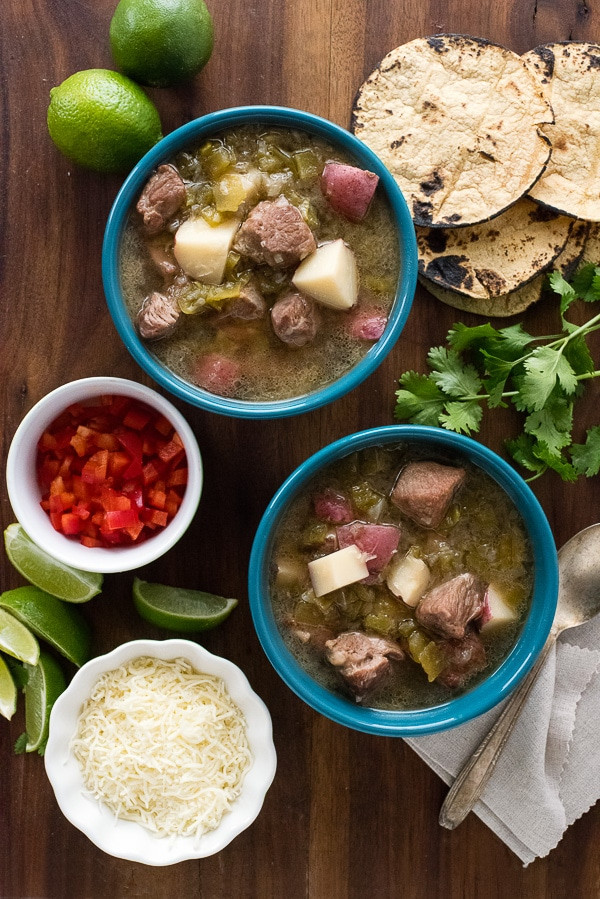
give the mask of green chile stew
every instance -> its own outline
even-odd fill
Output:
[[[279,400],[309,393],[331,383],[357,364],[384,331],[395,294],[400,266],[396,227],[391,209],[373,174],[356,168],[350,158],[321,139],[303,132],[249,125],[224,132],[175,157],[150,179],[127,223],[120,256],[121,282],[129,314],[159,362],[183,379],[217,394],[253,401]],[[275,223],[260,221],[249,237],[242,232],[262,213],[278,219]],[[283,253],[276,242],[283,233]],[[269,251],[269,239],[275,238],[274,251]],[[302,277],[309,260],[313,267]]]
[[[434,706],[477,684],[500,664],[514,645],[529,607],[533,584],[531,547],[519,512],[502,488],[486,473],[470,463],[437,456],[434,460],[419,446],[396,445],[363,449],[322,470],[291,504],[275,535],[270,584],[272,606],[280,632],[296,660],[322,685],[374,708],[411,709]]]

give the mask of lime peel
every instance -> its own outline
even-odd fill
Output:
[[[120,73],[105,69],[90,69],[76,72],[50,91],[50,102],[47,114],[47,124],[50,137],[63,154],[85,168],[106,173],[124,173],[130,170],[139,160],[162,136],[162,128],[158,111],[152,101],[138,84]]]
[[[135,577],[133,584],[133,599],[135,607],[141,617],[154,625],[165,629],[192,633],[207,630],[215,627],[227,618],[239,601],[234,598],[227,598],[202,591],[147,582]]]
[[[43,651],[36,666],[27,666],[28,680],[25,689],[25,721],[27,740],[24,747],[26,752],[36,751],[43,755],[48,736],[50,712],[56,700],[66,687],[66,680],[57,660]]]
[[[4,539],[7,556],[17,571],[31,583],[48,593],[67,602],[76,603],[86,602],[102,591],[103,574],[84,571],[67,565],[55,559],[34,543],[19,523],[13,523],[4,530]]]
[[[89,659],[90,648],[90,632],[87,623],[77,608],[58,599],[34,586],[24,586],[0,593],[0,612],[10,613],[38,637],[47,642],[70,661],[79,667]]]
[[[156,87],[169,87],[185,82],[197,74],[211,58],[214,42],[214,31],[212,17],[204,0],[120,0],[112,17],[109,34],[112,53],[117,66],[134,81]]]

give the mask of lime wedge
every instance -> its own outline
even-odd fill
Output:
[[[55,659],[43,651],[36,666],[27,666],[28,680],[25,689],[25,723],[27,735],[25,751],[30,752],[37,751],[42,755],[48,738],[49,720],[50,714],[53,704],[66,687],[66,682],[62,670]]]
[[[133,584],[133,598],[135,607],[142,618],[159,627],[171,630],[190,632],[197,632],[213,628],[227,618],[231,611],[237,604],[237,599],[226,598],[201,591],[146,582],[136,577]]]
[[[15,712],[17,705],[17,689],[8,666],[0,655],[0,715],[10,720]]]
[[[38,641],[28,628],[16,617],[0,607],[0,649],[19,660],[34,665],[38,662],[40,650]]]
[[[33,586],[23,586],[0,594],[0,614],[10,613],[40,638],[46,641],[77,666],[81,666],[89,658],[90,646],[90,633],[88,625],[78,609],[62,602],[52,595]]]
[[[100,592],[104,575],[85,571],[68,566],[55,559],[35,544],[18,523],[13,523],[7,527],[4,533],[5,548],[9,559],[18,572],[34,585],[58,598],[68,602],[79,603],[88,601]]]

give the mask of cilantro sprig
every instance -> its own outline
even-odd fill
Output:
[[[560,298],[561,333],[534,337],[519,324],[497,329],[488,323],[471,327],[458,323],[447,333],[446,346],[433,347],[427,355],[429,375],[407,370],[400,378],[396,398],[395,416],[397,420],[437,426],[469,435],[479,430],[485,407],[492,409],[512,405],[524,416],[522,434],[506,443],[508,451],[516,462],[531,472],[530,481],[552,468],[564,481],[574,481],[580,476],[592,476],[600,472],[600,426],[590,427],[582,444],[573,443],[575,401],[582,395],[587,381],[599,376],[586,338],[600,327],[600,313],[595,314],[582,326],[568,321],[567,314],[574,302],[595,303],[600,301],[600,265],[587,264],[568,282],[560,272],[553,272],[549,278],[551,288]]]

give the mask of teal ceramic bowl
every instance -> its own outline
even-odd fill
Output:
[[[334,401],[356,387],[376,369],[395,344],[406,322],[413,300],[417,274],[417,252],[413,223],[403,196],[394,179],[376,155],[348,131],[320,117],[294,109],[264,106],[252,106],[221,110],[190,122],[171,133],[155,145],[137,164],[125,181],[115,200],[106,225],[102,258],[103,283],[109,310],[121,339],[140,367],[168,392],[193,405],[213,412],[236,417],[262,419],[289,416],[309,411]],[[400,272],[394,301],[385,332],[369,349],[363,358],[340,378],[313,392],[279,401],[261,402],[242,401],[213,394],[180,378],[163,365],[152,352],[152,347],[141,339],[127,311],[121,288],[119,256],[122,237],[131,210],[149,177],[158,165],[171,159],[177,152],[225,129],[247,124],[261,124],[301,130],[318,136],[339,147],[354,159],[358,165],[377,173],[396,220],[400,261]]]
[[[555,542],[546,517],[535,495],[516,471],[494,452],[472,439],[438,428],[408,425],[394,425],[374,428],[347,436],[324,448],[303,462],[284,482],[268,505],[255,535],[249,565],[249,598],[255,628],[266,655],[281,678],[309,706],[334,721],[359,731],[386,736],[406,737],[423,735],[452,728],[485,712],[508,696],[533,665],[548,636],[555,613],[558,591],[558,566]],[[351,453],[368,447],[401,443],[414,444],[431,451],[431,457],[451,453],[453,458],[465,460],[481,468],[504,489],[519,511],[532,547],[534,570],[533,592],[529,611],[512,650],[500,665],[474,687],[439,705],[411,710],[393,711],[373,709],[356,703],[319,685],[296,660],[287,647],[278,628],[271,606],[269,591],[269,576],[275,532],[291,502],[319,470]]]

